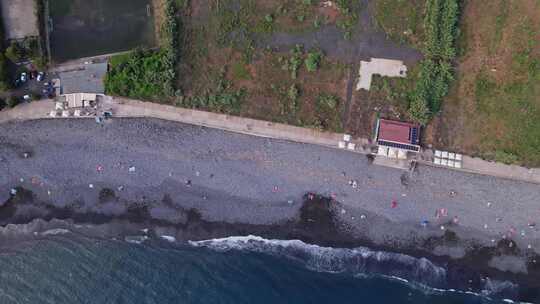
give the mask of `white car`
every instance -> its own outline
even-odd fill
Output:
[[[43,81],[45,76],[44,72],[39,72],[37,76],[37,81],[39,82]]]
[[[27,74],[28,73],[25,72],[21,73],[20,77],[20,81],[23,83],[27,81]]]

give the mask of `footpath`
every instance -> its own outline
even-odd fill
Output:
[[[314,129],[298,127],[289,125],[241,117],[182,108],[172,106],[121,98],[114,98],[106,96],[103,105],[103,109],[111,109],[115,117],[122,117],[127,118],[140,117],[155,118],[202,126],[251,135],[324,146],[339,149],[344,149],[340,144],[344,138],[344,134],[319,131]],[[448,168],[444,169],[492,176],[540,184],[540,168],[531,169],[518,166],[492,162],[463,155],[462,169]],[[9,110],[0,111],[0,124],[14,120],[51,119],[59,118],[50,118],[49,114],[54,108],[54,103],[51,99],[21,105]],[[363,138],[351,138],[349,142],[354,145],[354,149],[348,149],[352,152],[367,154],[371,152],[370,140]],[[383,165],[392,166],[392,160],[379,160],[374,161]],[[436,166],[428,159],[421,160],[417,163],[430,166]]]

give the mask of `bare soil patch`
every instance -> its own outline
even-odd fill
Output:
[[[361,128],[357,133],[368,134],[372,128],[367,124],[358,124],[356,120],[374,113],[372,109],[359,105],[355,106],[367,113],[360,115],[349,115],[350,84],[356,81],[357,73],[350,73],[351,66],[361,60],[376,57],[399,59],[413,66],[421,57],[420,53],[412,48],[388,40],[385,33],[376,27],[372,14],[373,8],[369,1],[361,1],[357,13],[357,22],[350,37],[346,39],[342,23],[351,15],[344,15],[336,5],[325,7],[320,1],[307,2],[286,0],[276,1],[249,1],[241,0],[215,1],[193,0],[186,12],[184,47],[182,62],[179,72],[179,85],[182,89],[182,101],[186,98],[201,100],[196,106],[209,110],[215,110],[211,104],[214,100],[221,104],[223,95],[241,93],[242,99],[241,107],[235,110],[234,114],[310,127],[341,131],[350,123]],[[308,53],[318,51],[323,55],[317,70],[308,72],[305,63]],[[299,58],[295,59],[292,50],[299,44],[303,50]],[[291,72],[292,65],[296,65],[297,72]],[[182,107],[187,105],[180,100]]]

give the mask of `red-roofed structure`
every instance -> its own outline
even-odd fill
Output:
[[[378,145],[387,146],[393,148],[401,149],[416,152],[420,151],[420,125],[413,123],[389,120],[385,119],[378,119],[376,130],[376,140]]]

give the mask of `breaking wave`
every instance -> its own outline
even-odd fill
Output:
[[[412,281],[434,287],[444,287],[446,283],[446,270],[435,265],[425,258],[416,258],[403,254],[379,251],[374,251],[365,247],[359,247],[350,249],[325,247],[307,244],[299,240],[270,240],[251,235],[243,237],[233,237],[189,242],[192,246],[209,248],[218,251],[241,250],[263,253],[286,257],[300,262],[312,270],[323,272],[328,272],[358,274],[373,274],[391,277],[396,277],[408,281]]]
[[[372,275],[385,277],[394,280],[400,281],[412,287],[420,289],[427,293],[441,293],[448,292],[469,294],[491,298],[517,297],[518,285],[508,281],[499,281],[487,279],[483,290],[479,293],[450,289],[446,289],[447,284],[446,269],[435,265],[426,258],[417,258],[404,254],[372,250],[365,247],[357,247],[353,249],[325,247],[305,243],[299,240],[270,240],[256,236],[250,235],[248,236],[237,236],[199,241],[188,241],[191,246],[207,248],[218,251],[240,250],[274,255],[291,259],[301,263],[311,270],[322,272],[347,273],[359,277]]]

